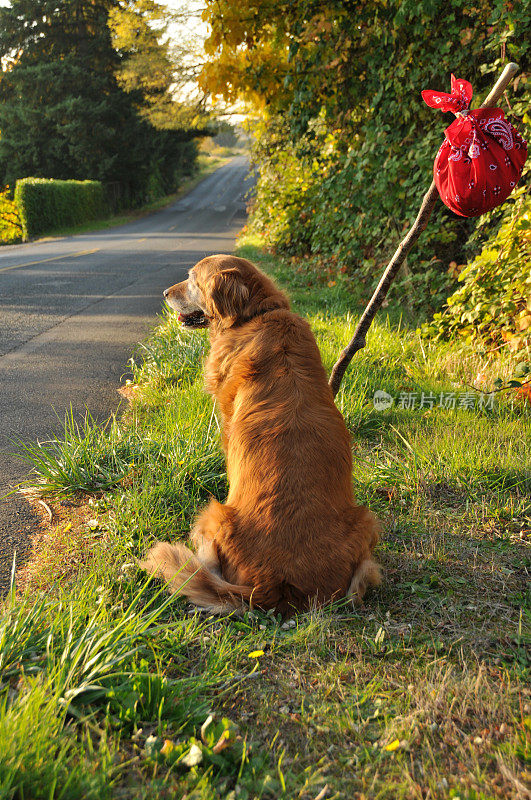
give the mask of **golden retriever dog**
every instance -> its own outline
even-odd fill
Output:
[[[230,488],[225,505],[213,499],[198,516],[190,536],[197,553],[178,543],[158,543],[148,552],[141,566],[152,574],[163,576],[172,592],[185,596],[193,603],[218,613],[251,606],[275,610],[284,616],[348,596],[359,602],[368,586],[380,584],[380,571],[371,554],[378,540],[378,522],[366,507],[355,505],[351,480],[352,462],[349,436],[343,417],[336,408],[314,336],[307,322],[291,311],[287,297],[250,261],[225,254],[204,258],[190,270],[188,279],[167,289],[163,295],[186,328],[209,328],[211,345],[205,368],[207,390],[216,399],[222,419],[223,439]]]

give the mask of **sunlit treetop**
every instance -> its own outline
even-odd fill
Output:
[[[362,32],[368,16],[373,21],[378,6],[387,6],[386,0],[362,4],[339,0],[320,2],[316,0],[294,0],[288,3],[276,3],[269,0],[245,0],[237,5],[227,0],[208,0],[203,17],[210,25],[211,33],[204,46],[210,59],[204,68],[201,78],[204,89],[230,100],[242,97],[260,106],[269,106],[272,111],[288,109],[295,102],[311,103],[314,111],[324,104],[331,108],[344,93],[346,81],[351,77],[352,48],[367,45],[368,39]]]
[[[384,106],[390,120],[408,123],[418,107],[419,91],[427,86],[439,86],[444,90],[451,71],[460,70],[480,94],[491,83],[492,53],[499,52],[499,64],[513,57],[519,61],[522,73],[527,72],[529,61],[529,17],[524,4],[506,0],[476,0],[472,5],[464,0],[300,0],[276,3],[271,0],[207,0],[203,17],[212,30],[205,46],[209,59],[200,77],[204,90],[231,100],[242,97],[273,112],[286,113],[301,133],[312,119],[322,116],[333,126],[355,125],[373,115],[373,110]]]
[[[200,75],[200,83],[203,89],[214,95],[221,96],[227,101],[234,101],[242,98],[259,107],[279,102],[287,72],[289,49],[289,37],[283,23],[282,11],[287,11],[289,4],[275,4],[271,2],[254,2],[246,0],[236,5],[228,0],[217,2],[208,0],[202,17],[210,26],[211,32],[205,43],[205,50],[209,58]]]

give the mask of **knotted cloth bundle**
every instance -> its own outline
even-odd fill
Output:
[[[464,217],[478,216],[500,205],[510,194],[521,176],[527,153],[527,145],[524,139],[504,117],[504,112],[498,108],[469,109],[473,92],[471,84],[467,80],[457,79],[451,75],[451,94],[426,90],[422,91],[423,100],[431,107],[454,113],[457,119],[445,130],[446,137],[437,154],[434,164],[434,180],[443,203],[455,213]]]

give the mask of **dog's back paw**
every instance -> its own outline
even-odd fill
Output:
[[[382,575],[380,567],[373,559],[369,558],[363,560],[358,566],[355,571],[346,595],[357,605],[361,604],[364,595],[368,588],[372,586],[379,586],[382,581]]]

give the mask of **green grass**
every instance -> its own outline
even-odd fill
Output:
[[[202,388],[201,364],[209,342],[205,333],[184,331],[170,315],[133,357],[133,405],[105,426],[68,418],[62,438],[27,448],[35,472],[31,482],[57,514],[65,504],[89,497],[88,517],[81,517],[82,540],[91,548],[91,559],[71,558],[73,566],[63,574],[65,520],[52,523],[58,547],[33,563],[38,576],[18,599],[8,599],[0,629],[0,798],[28,797],[345,798],[459,798],[469,800],[523,797],[529,774],[530,693],[529,688],[529,531],[531,527],[530,412],[513,392],[498,392],[495,409],[397,408],[376,412],[371,398],[378,388],[397,398],[401,392],[465,393],[471,384],[487,389],[513,373],[514,361],[475,353],[458,345],[424,342],[392,306],[373,324],[366,348],[355,356],[337,400],[352,433],[355,494],[382,518],[383,532],[377,554],[384,568],[385,582],[357,612],[343,604],[283,624],[272,614],[249,613],[242,619],[201,616],[179,600],[168,600],[134,565],[154,538],[186,537],[194,514],[211,494],[223,499],[227,489],[216,414]],[[245,238],[238,251],[272,273],[289,290],[295,309],[309,318],[328,370],[352,332],[360,309],[341,285],[315,288],[312,272],[266,253],[257,240]]]

